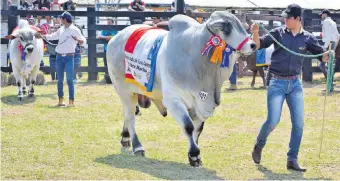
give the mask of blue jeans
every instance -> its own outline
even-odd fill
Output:
[[[77,45],[75,50],[74,59],[74,80],[78,79],[77,78],[76,76],[78,73],[79,80],[82,76],[82,72],[76,72],[77,68],[80,67],[81,63],[81,53],[80,49],[81,49],[79,45]]]
[[[302,84],[300,79],[298,78],[294,80],[287,80],[272,78],[270,81],[267,93],[267,105],[268,113],[266,122],[263,125],[257,138],[256,146],[262,148],[266,145],[267,138],[271,132],[275,129],[280,120],[282,109],[283,102],[286,100],[290,111],[291,117],[292,127],[289,148],[287,155],[289,161],[294,161],[298,159],[298,154],[300,146],[303,133],[304,121],[304,101]]]
[[[74,56],[68,56],[62,57],[64,56],[57,55],[56,60],[56,69],[58,77],[58,81],[57,85],[58,91],[58,97],[64,97],[63,87],[64,75],[64,71],[66,71],[66,78],[69,90],[69,98],[70,100],[74,100],[74,85],[73,81],[74,63]]]
[[[56,66],[56,55],[51,55],[50,53],[49,58],[50,66],[51,68],[55,68]],[[56,80],[57,79],[56,72],[51,72],[51,74],[52,80]]]
[[[229,78],[230,84],[237,84],[237,66],[235,62],[234,66],[233,71],[230,77]]]

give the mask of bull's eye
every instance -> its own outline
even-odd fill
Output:
[[[22,36],[21,38],[20,36],[20,40],[23,41],[24,41]]]

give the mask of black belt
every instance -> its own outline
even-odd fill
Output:
[[[288,80],[293,80],[298,78],[298,75],[290,76],[281,76],[273,74],[272,75],[273,79],[274,78]]]
[[[57,53],[57,55],[65,57],[66,56],[74,56],[74,53],[67,53],[63,54]]]

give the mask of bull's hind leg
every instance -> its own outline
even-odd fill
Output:
[[[166,97],[163,101],[163,103],[170,113],[175,119],[179,124],[185,133],[188,139],[189,143],[188,159],[191,166],[200,166],[202,162],[201,163],[200,154],[200,150],[198,146],[194,137],[195,126],[191,118],[185,105],[180,99],[170,98],[166,99]]]
[[[195,110],[196,109],[189,109],[188,111],[190,116],[193,121],[194,125],[194,129],[193,136],[196,143],[198,146],[198,141],[199,137],[203,130],[204,126],[204,121],[199,120],[196,115]]]
[[[255,79],[258,71],[256,68],[253,72],[253,78],[251,83],[251,87],[254,87],[255,85]]]
[[[123,106],[124,124],[122,134],[122,138],[121,143],[123,147],[130,147],[130,138],[132,141],[132,150],[136,156],[137,155],[144,156],[145,152],[143,147],[138,138],[135,127],[135,115],[137,100],[137,94],[132,94],[128,95],[123,93],[124,94],[120,94],[120,96]]]
[[[263,67],[262,66],[259,70],[259,73],[263,81],[263,87],[266,87],[266,83],[264,71]]]
[[[199,120],[197,120],[194,122],[195,128],[193,135],[196,143],[198,146],[198,141],[199,137],[201,134],[203,130],[204,126],[204,122]]]

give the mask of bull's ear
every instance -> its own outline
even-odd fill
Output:
[[[228,22],[226,22],[225,21],[224,26],[223,32],[228,35],[231,34],[232,28],[232,24]]]
[[[5,38],[6,39],[12,40],[16,38],[15,36],[11,35],[6,35]]]
[[[218,31],[222,31],[224,26],[223,23],[224,25],[224,21],[220,20],[217,20],[213,21],[208,21],[207,23],[208,27],[212,30]]]
[[[232,24],[228,22],[221,20],[215,20],[217,21],[208,22],[208,26],[211,30],[216,31],[223,31],[225,34],[229,35],[231,33],[232,29]]]

